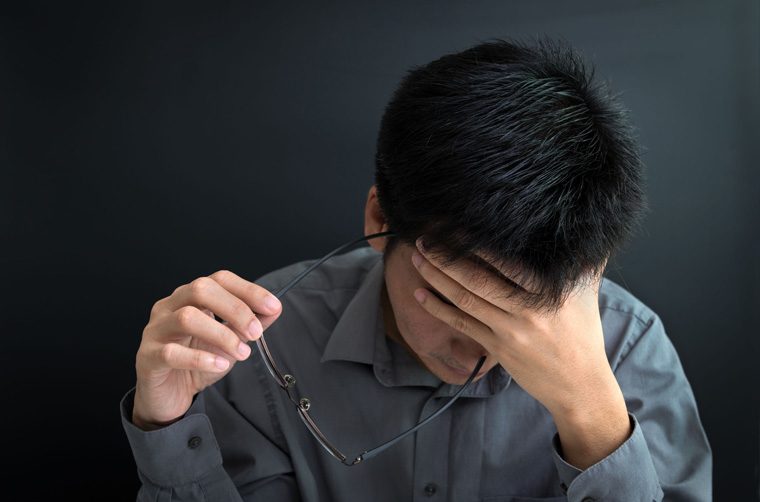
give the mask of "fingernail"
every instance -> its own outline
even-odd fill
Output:
[[[245,343],[244,342],[240,342],[238,349],[239,354],[245,358],[249,356],[251,352],[251,348]]]
[[[264,303],[267,308],[273,311],[279,310],[280,306],[280,301],[275,297],[271,295],[269,295],[264,299]]]
[[[215,359],[214,363],[217,368],[221,370],[226,370],[229,365],[229,361],[226,359],[220,356],[216,356]]]
[[[415,290],[414,295],[415,299],[419,302],[421,303],[424,302],[426,294],[421,290]]]
[[[256,339],[261,336],[263,332],[263,328],[258,318],[254,318],[254,319],[250,324],[248,329],[250,336],[251,334],[252,339]]]
[[[422,262],[422,258],[420,254],[416,251],[413,251],[412,258],[412,260],[415,266],[419,267]]]

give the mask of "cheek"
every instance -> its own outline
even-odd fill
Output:
[[[420,355],[430,352],[441,352],[451,345],[452,339],[456,337],[456,331],[445,323],[427,312],[416,300],[413,295],[414,290],[418,288],[424,288],[428,285],[420,276],[411,263],[411,254],[408,263],[397,261],[392,264],[393,272],[391,277],[386,276],[386,285],[398,328],[405,341]]]
[[[438,352],[444,347],[449,346],[456,332],[444,322],[430,314],[416,302],[412,293],[415,287],[424,287],[423,284],[409,288],[410,293],[403,300],[398,324],[402,335],[409,345],[423,352],[433,351]]]

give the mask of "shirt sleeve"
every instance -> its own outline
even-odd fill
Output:
[[[661,501],[712,501],[712,452],[699,418],[696,402],[675,349],[666,334],[660,318],[655,314],[646,324],[635,316],[631,322],[640,327],[641,334],[622,348],[613,369],[624,395],[632,427],[630,437],[608,456],[582,471],[563,460],[558,433],[552,438],[553,456],[563,490],[570,501],[602,500]]]
[[[210,501],[229,502],[283,500],[301,500],[296,483],[289,457],[264,434],[250,423],[212,386],[198,394],[183,418],[161,429],[145,431],[135,426],[131,421],[135,388],[130,389],[120,402],[121,420],[132,450],[141,484],[136,501]],[[215,436],[215,428],[220,437]],[[214,420],[213,427],[210,415]]]

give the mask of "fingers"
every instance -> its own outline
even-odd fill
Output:
[[[268,328],[279,316],[282,310],[282,306],[279,300],[269,291],[255,283],[246,280],[227,270],[220,270],[208,276],[213,279],[229,292],[243,301],[255,312],[264,330]],[[226,319],[223,315],[216,313],[219,315]]]
[[[456,330],[468,336],[477,342],[489,351],[490,342],[493,338],[493,333],[490,327],[455,306],[452,306],[439,299],[429,290],[423,288],[419,288],[414,291],[414,296],[418,303],[429,313],[447,324]]]
[[[185,285],[181,286],[167,299],[165,307],[173,312],[185,306],[191,306],[212,312],[216,317],[220,317],[228,322],[229,326],[248,340],[254,340],[261,336],[264,328],[252,309],[246,302],[228,290],[211,277],[200,277]]]
[[[226,371],[230,366],[230,362],[224,357],[201,350],[185,346],[178,343],[171,342],[161,346],[158,356],[159,362],[159,367],[187,370],[195,370],[207,372],[220,373]]]
[[[477,253],[467,259],[461,260],[453,265],[444,265],[444,261],[433,253],[425,250],[418,239],[416,250],[423,259],[424,263],[431,265],[429,269],[435,269],[453,280],[455,284],[507,312],[517,315],[522,309],[519,300],[521,293],[530,294],[529,290],[516,282],[512,277],[515,273],[497,268],[483,254]],[[451,298],[445,290],[440,292]]]
[[[449,270],[445,273],[424,257],[413,250],[412,261],[420,274],[434,289],[445,297],[457,308],[475,318],[480,319],[485,323],[489,323],[489,319],[496,316],[498,307],[469,290],[449,275]]]
[[[159,318],[150,328],[150,333],[155,333],[154,337],[163,344],[184,340],[188,337],[192,337],[204,342],[209,345],[219,349],[233,359],[240,360],[246,359],[251,354],[251,348],[246,342],[241,341],[241,337],[228,326],[212,318],[194,306],[185,306],[169,315]]]
[[[159,359],[159,365],[180,369],[202,369],[206,371],[224,371],[225,360],[228,368],[234,360],[244,360],[251,354],[251,348],[245,341],[258,339],[264,331],[281,314],[281,305],[278,299],[262,287],[243,279],[229,271],[223,270],[206,277],[201,277],[179,287],[168,297],[155,303],[151,312],[151,321],[144,332],[159,344],[152,353]],[[187,346],[187,336],[199,341],[199,346]]]

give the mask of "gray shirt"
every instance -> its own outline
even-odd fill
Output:
[[[256,350],[245,362],[238,362],[226,377],[197,395],[184,418],[162,429],[146,432],[131,424],[134,387],[121,400],[121,419],[134,455],[142,485],[137,498],[141,501],[267,501],[290,500],[321,501],[587,501],[711,500],[712,455],[688,380],[658,315],[623,288],[605,277],[600,288],[599,302],[607,357],[624,395],[633,429],[630,438],[604,459],[582,471],[563,461],[557,430],[547,409],[522,389],[500,365],[469,387],[454,405],[430,423],[381,454],[349,468],[328,454],[306,429],[291,401],[270,375]],[[443,383],[384,333],[380,295],[384,280],[382,255],[367,246],[329,259],[282,297],[283,313],[266,331],[265,338],[280,369],[296,376],[299,393],[312,401],[311,414],[325,436],[349,456],[357,455],[399,434],[436,410],[460,387]],[[269,273],[254,281],[273,292],[315,260],[307,260]]]

